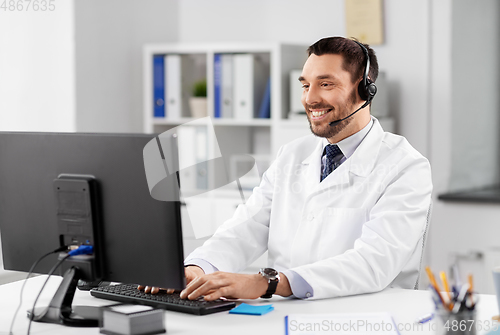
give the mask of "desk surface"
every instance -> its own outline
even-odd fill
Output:
[[[272,303],[276,310],[262,316],[233,315],[226,312],[203,316],[197,316],[167,311],[165,320],[166,324],[167,334],[251,334],[264,331],[270,334],[285,334],[284,317],[289,314],[351,313],[388,312],[393,316],[396,325],[401,324],[401,334],[434,334],[433,327],[434,321],[417,328],[414,323],[416,318],[433,311],[433,304],[428,291],[389,289],[378,293],[339,298],[320,300],[306,300],[274,298],[270,301],[257,300],[244,302],[252,304],[265,304]],[[7,335],[13,315],[18,304],[22,281],[0,285],[0,335]],[[22,307],[17,316],[14,327],[13,335],[26,334],[28,322],[26,312],[31,306],[46,276],[39,276],[29,280],[25,288]],[[99,328],[71,328],[53,324],[32,323],[31,334],[99,334]],[[477,324],[491,325],[492,316],[497,315],[498,311],[495,295],[480,295],[480,300],[477,311]],[[74,305],[102,306],[111,304],[112,302],[95,298],[87,292],[76,291]],[[53,277],[49,282],[36,306],[47,305],[58,286],[61,278]],[[478,335],[486,333],[484,330],[478,331]]]

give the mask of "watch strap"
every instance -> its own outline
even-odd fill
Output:
[[[265,294],[260,297],[263,298],[267,299],[271,298],[276,291],[279,280],[277,279],[273,279],[275,280],[269,280],[269,285],[267,290]]]

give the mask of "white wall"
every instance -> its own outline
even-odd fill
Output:
[[[305,2],[294,0],[266,0],[242,1],[220,0],[207,1],[199,0],[181,0],[179,4],[179,42],[190,42],[235,41],[239,42],[252,41],[277,41],[309,45],[322,37],[345,33],[344,6],[344,0],[314,0]]]
[[[0,10],[0,131],[74,131],[76,127],[75,121],[74,34],[73,0],[56,2],[55,11],[34,11],[32,7],[21,11]],[[0,250],[0,284],[23,278],[26,274],[3,270],[3,263]]]
[[[55,11],[42,11],[26,10],[20,11],[0,10],[0,130],[51,131],[75,131],[75,75],[74,33],[73,0],[55,1]]]
[[[345,21],[344,0],[316,0],[306,1],[292,0],[260,0],[248,1],[214,0],[210,1],[198,0],[184,0],[179,2],[179,42],[246,41],[274,41],[310,45],[322,37],[338,35],[345,35]],[[379,59],[380,69],[386,72],[390,88],[390,112],[398,118],[398,132],[406,136],[415,147],[426,156],[428,149],[428,112],[428,57],[429,1],[395,0],[384,0],[385,29],[385,43],[374,47]]]
[[[178,35],[178,0],[155,0],[133,1],[109,0],[105,1],[95,0],[75,0],[76,68],[77,116],[77,130],[89,132],[143,132],[143,101],[142,46],[147,43],[161,43],[176,42]]]

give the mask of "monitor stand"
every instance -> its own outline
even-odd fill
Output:
[[[38,322],[55,323],[75,327],[97,327],[102,325],[102,311],[101,307],[85,306],[78,306],[72,307],[72,303],[74,296],[80,277],[77,267],[70,267],[65,273],[62,281],[51,301],[47,307],[43,307],[35,308],[34,313],[28,309],[28,318]]]

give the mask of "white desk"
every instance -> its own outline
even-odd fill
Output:
[[[401,324],[408,327],[413,327],[415,318],[433,311],[433,305],[428,291],[390,289],[379,293],[332,299],[307,301],[295,299],[272,298],[272,302],[276,310],[262,316],[233,315],[226,312],[203,316],[198,316],[166,311],[166,324],[167,334],[255,334],[263,331],[267,334],[285,334],[284,317],[289,314],[296,313],[309,313],[313,314],[328,313],[360,313],[388,311],[393,317],[396,324]],[[19,295],[22,281],[0,286],[0,335],[7,335],[14,312],[19,300]],[[26,286],[23,301],[23,305],[16,319],[13,335],[26,334],[28,322],[26,312],[31,306],[46,276],[41,276],[30,279]],[[99,328],[71,328],[53,324],[37,323],[33,322],[31,330],[31,334],[99,334]],[[483,324],[487,322],[491,323],[491,317],[498,314],[496,299],[495,295],[480,295],[480,301],[478,307],[477,321]],[[86,305],[95,306],[108,305],[113,302],[94,298],[87,292],[76,291],[74,305]],[[49,282],[36,306],[47,305],[60,282],[61,277],[53,277]],[[418,328],[408,331],[401,331],[401,335],[410,334],[434,334],[432,327],[433,321]],[[252,304],[266,304],[271,302],[261,300],[245,301]],[[485,334],[484,330],[478,332],[478,335]]]

